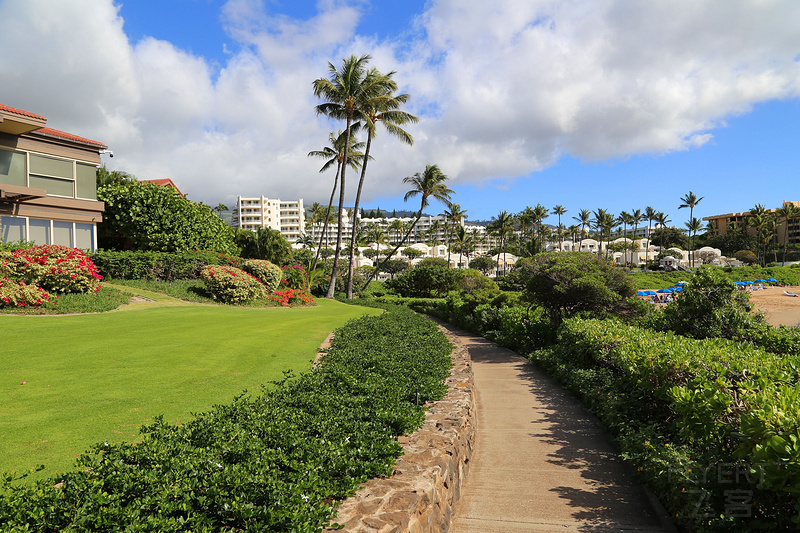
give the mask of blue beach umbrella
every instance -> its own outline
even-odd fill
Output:
[[[771,282],[777,283],[778,281],[777,279],[773,278],[766,278],[766,281]]]
[[[638,291],[637,295],[640,296],[646,296],[655,295],[656,293],[655,291],[649,290],[641,290],[643,291]]]
[[[770,280],[764,279],[758,279],[754,281],[756,282],[754,283],[762,283],[767,282]]]
[[[742,286],[747,284],[746,282],[742,281],[737,281],[733,283],[736,285]]]
[[[678,287],[673,288],[673,292],[682,292],[684,290],[682,286],[678,286]]]
[[[752,281],[744,281],[744,284],[747,285],[752,285],[755,283]]]
[[[661,293],[672,293],[674,290],[671,288],[663,288],[665,289],[660,289],[656,292]]]

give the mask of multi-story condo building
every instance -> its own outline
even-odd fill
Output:
[[[725,234],[734,227],[740,230],[744,230],[751,235],[755,235],[757,231],[755,227],[749,227],[747,222],[752,213],[748,212],[737,212],[711,216],[702,219],[713,224],[717,233],[721,235]],[[775,232],[778,244],[784,244],[785,241],[796,244],[800,242],[800,219],[794,219],[786,220],[780,219],[778,223],[777,231]],[[800,208],[800,202],[796,202],[784,201],[784,205],[791,204],[796,208]],[[768,209],[767,212],[771,213],[775,213],[778,209]]]
[[[290,242],[296,242],[303,233],[305,222],[305,217],[303,199],[288,201],[277,199],[271,199],[263,196],[257,197],[247,197],[237,196],[237,200],[232,213],[232,226],[255,231],[259,228],[265,227],[277,230]]]
[[[423,215],[415,226],[405,244],[411,245],[417,243],[443,243],[447,241],[448,233],[453,231],[452,224],[442,215],[435,216]],[[396,245],[401,240],[416,217],[401,217],[363,218],[359,217],[359,230],[365,230],[372,225],[380,227],[386,234],[386,244]],[[317,222],[309,225],[305,232],[317,243],[322,239],[324,246],[331,247],[335,245],[337,236],[336,213],[332,212],[333,218],[328,225],[323,239],[323,223]],[[352,220],[346,213],[343,217],[344,238],[348,239],[352,233]],[[459,223],[464,226],[463,218]]]
[[[47,117],[0,104],[0,240],[4,242],[27,241],[37,244],[54,244],[94,251],[97,247],[96,225],[103,220],[104,203],[96,198],[96,169],[101,163],[100,154],[107,152],[107,146],[100,142],[46,127]]]

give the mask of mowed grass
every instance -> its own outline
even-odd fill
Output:
[[[283,378],[284,372],[309,370],[319,346],[328,334],[352,318],[381,311],[324,300],[309,308],[247,308],[191,304],[141,290],[136,292],[160,301],[126,306],[125,311],[73,316],[0,316],[2,343],[0,358],[0,471],[21,473],[43,463],[46,470],[31,477],[37,479],[73,468],[74,460],[93,443],[137,440],[139,426],[162,414],[168,422],[179,423],[215,404],[226,403],[246,389],[257,394],[261,385]]]

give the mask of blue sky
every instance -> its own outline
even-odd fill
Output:
[[[633,210],[651,205],[682,225],[689,213],[677,210],[681,197],[691,190],[704,198],[694,213],[699,217],[748,209],[759,203],[776,208],[782,200],[798,200],[800,97],[800,3],[795,0],[654,0],[646,3],[623,0],[440,0],[412,1],[322,0],[318,2],[265,0],[29,0],[0,2],[0,19],[7,21],[0,48],[15,51],[0,58],[1,102],[47,116],[49,126],[106,142],[116,155],[105,164],[145,179],[170,177],[195,201],[232,203],[238,194],[327,201],[333,174],[318,174],[319,162],[306,157],[307,152],[321,148],[336,125],[315,115],[311,82],[350,54],[372,54],[372,64],[384,71],[395,70],[401,89],[412,95],[407,108],[421,119],[409,129],[417,142],[406,148],[382,132],[376,138],[364,193],[365,208],[416,209],[416,203],[404,204],[402,179],[433,163],[440,165],[470,219],[489,219],[502,210],[518,212],[528,205],[565,205],[567,222],[581,209]],[[348,175],[348,203],[352,203],[355,175]],[[444,208],[434,203],[428,211],[436,214]]]

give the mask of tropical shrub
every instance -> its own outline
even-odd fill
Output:
[[[14,270],[19,277],[30,284],[38,284],[48,291],[63,293],[88,292],[96,292],[100,290],[100,282],[103,278],[90,258],[85,252],[74,248],[54,245],[38,245],[30,248],[17,250],[13,253]]]
[[[405,297],[442,297],[452,290],[457,289],[463,276],[463,271],[432,263],[426,263],[427,259],[414,268],[398,276],[385,282],[386,287]]]
[[[261,281],[268,292],[274,292],[280,284],[283,274],[281,268],[266,260],[252,259],[243,261],[242,270],[250,274]]]
[[[0,276],[0,308],[5,307],[35,307],[46,303],[50,301],[50,295],[43,289],[35,284],[28,284],[24,281],[16,280],[10,280]]]
[[[209,250],[229,254],[239,253],[234,241],[234,230],[215,214],[209,206],[195,203],[184,197],[173,188],[145,182],[127,181],[119,183],[111,183],[97,188],[98,199],[105,202],[104,222],[98,225],[98,239],[101,247],[120,250],[144,250],[168,252],[183,252],[195,250]]]
[[[227,303],[243,303],[249,301],[266,298],[267,291],[263,283],[255,277],[240,269],[234,267],[218,265],[209,265],[200,272],[207,290],[214,299]]]
[[[282,276],[281,283],[285,286],[294,289],[307,289],[309,284],[308,281],[308,274],[304,266],[300,264],[292,264],[290,265],[286,265],[282,267]]]
[[[169,252],[145,251],[135,251],[97,250],[91,254],[91,258],[102,274],[107,278],[115,279],[167,281],[200,279],[200,271],[209,264],[227,265],[241,268],[243,261],[240,257],[223,253],[210,251],[191,251],[175,253]]]
[[[18,275],[16,266],[17,264],[14,254],[10,251],[0,250],[0,278],[16,278]]]
[[[336,501],[351,495],[361,483],[372,477],[391,475],[396,458],[403,452],[396,436],[414,431],[424,420],[424,404],[444,396],[452,346],[431,322],[405,309],[396,309],[381,316],[360,318],[337,331],[333,344],[317,369],[300,377],[286,380],[256,396],[241,395],[228,405],[217,406],[181,425],[171,425],[159,419],[141,429],[142,443],[113,445],[99,443],[77,461],[80,469],[34,485],[0,484],[0,529],[14,531],[155,531],[169,533],[191,531],[291,531],[297,533],[319,532],[332,518]]]
[[[632,309],[627,300],[635,295],[635,286],[625,272],[615,267],[608,261],[594,254],[582,252],[562,253],[551,252],[537,255],[530,259],[520,271],[525,281],[524,297],[545,309],[555,325],[564,318],[581,312],[622,314]]]
[[[268,295],[267,299],[280,303],[283,306],[290,306],[295,304],[306,305],[314,304],[314,299],[310,292],[306,289],[302,289],[285,288],[285,289],[276,291]]]
[[[462,278],[459,285],[461,290],[467,293],[478,290],[498,290],[498,286],[496,282],[475,269],[470,268],[462,271]]]

